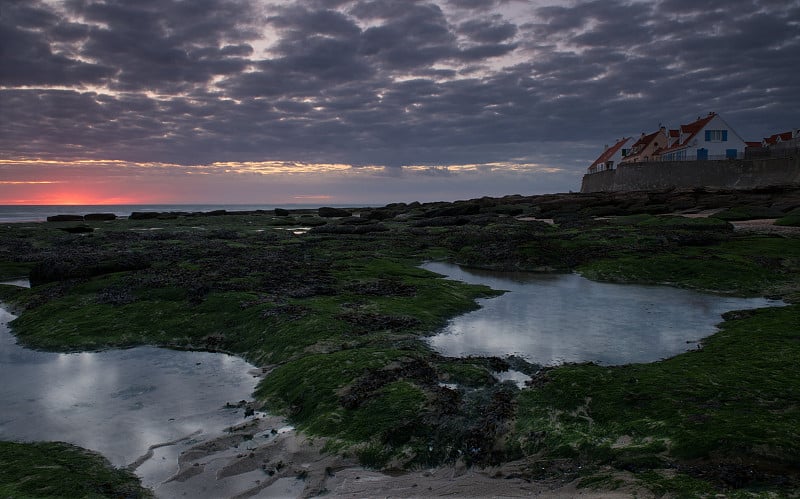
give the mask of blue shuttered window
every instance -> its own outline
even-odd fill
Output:
[[[709,142],[728,141],[728,130],[705,130],[705,141]]]

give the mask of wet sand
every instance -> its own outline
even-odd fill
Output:
[[[577,481],[531,481],[523,479],[525,462],[512,462],[499,467],[476,469],[456,465],[409,472],[385,473],[363,468],[354,459],[321,452],[325,440],[308,438],[289,427],[282,418],[264,415],[232,428],[228,434],[186,450],[179,457],[180,470],[154,489],[158,498],[184,497],[277,498],[291,497],[384,498],[432,497],[541,497],[564,498],[578,497],[601,498],[654,497],[649,492],[627,488],[611,491],[598,491],[577,488]]]

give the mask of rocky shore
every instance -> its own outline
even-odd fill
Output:
[[[254,396],[254,410],[265,409],[286,421],[252,417],[213,446],[198,448],[180,458],[181,471],[161,487],[165,496],[187,490],[219,490],[234,482],[241,497],[282,493],[343,496],[433,496],[473,492],[477,495],[610,496],[709,495],[767,490],[782,494],[799,486],[800,382],[793,361],[800,352],[795,336],[800,326],[800,187],[786,186],[746,191],[705,190],[517,196],[439,203],[399,203],[370,209],[148,214],[110,220],[97,217],[0,226],[0,278],[30,277],[31,290],[0,286],[0,297],[21,312],[12,329],[23,345],[57,351],[95,350],[144,344],[236,353],[268,372]],[[542,368],[517,359],[443,357],[422,342],[456,315],[476,308],[475,298],[497,294],[487,288],[443,280],[417,267],[425,260],[445,260],[474,267],[503,270],[579,272],[592,279],[619,282],[660,283],[725,294],[782,298],[792,306],[728,316],[721,330],[694,352],[655,363],[607,368],[590,364]],[[511,368],[533,376],[527,388],[500,382],[491,374]],[[289,425],[298,429],[270,434]]]

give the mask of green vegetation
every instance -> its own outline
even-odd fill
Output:
[[[713,215],[716,218],[729,221],[735,221],[759,219],[768,219],[779,218],[783,216],[783,212],[776,208],[757,206],[736,206],[719,212]]]
[[[515,439],[527,456],[543,452],[552,458],[569,457],[586,463],[605,464],[632,471],[672,468],[684,469],[684,473],[707,477],[721,486],[754,485],[779,481],[785,470],[796,466],[800,457],[800,376],[792,361],[800,354],[800,305],[730,314],[719,333],[705,340],[702,349],[652,364],[605,368],[594,365],[574,365],[546,371],[537,381],[539,389],[525,391],[520,395]]]
[[[779,218],[775,221],[775,225],[784,226],[800,227],[800,207]]]
[[[323,219],[310,212],[277,217],[269,213],[163,217],[152,219],[86,223],[94,232],[75,234],[59,230],[66,222],[0,226],[0,276],[15,277],[28,272],[34,285],[29,291],[0,285],[0,297],[21,312],[12,329],[24,345],[53,350],[80,350],[144,344],[232,352],[271,370],[255,395],[270,411],[286,414],[301,431],[326,438],[328,451],[354,453],[368,466],[416,467],[461,460],[469,464],[489,464],[524,458],[531,478],[554,474],[581,477],[583,486],[611,489],[633,483],[656,493],[690,497],[725,492],[783,491],[798,484],[800,383],[795,364],[800,352],[800,305],[729,315],[721,332],[705,340],[702,349],[657,363],[616,367],[569,365],[539,371],[530,387],[520,390],[491,376],[520,360],[487,358],[449,359],[432,352],[422,340],[454,316],[477,307],[474,299],[498,293],[487,288],[444,280],[418,267],[423,260],[436,258],[495,270],[576,270],[593,279],[623,282],[661,283],[741,296],[772,295],[800,303],[800,239],[736,233],[726,219],[654,216],[671,202],[662,195],[632,210],[615,197],[611,206],[583,196],[557,203],[515,196],[455,203],[392,205],[343,219]],[[305,234],[295,234],[285,227],[317,227]],[[553,218],[555,226],[530,218]]]
[[[0,442],[0,496],[10,498],[65,498],[69,497],[92,498],[151,498],[153,494],[140,486],[138,478],[131,472],[113,468],[107,460],[98,454],[61,442],[33,443]]]

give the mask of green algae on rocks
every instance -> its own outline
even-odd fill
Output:
[[[150,491],[140,486],[139,480],[132,472],[115,468],[104,458],[98,454],[72,445],[60,442],[28,443],[4,442],[0,441],[0,497],[26,497],[35,498],[58,497],[113,498],[124,497],[134,499],[148,499],[154,497]]]
[[[20,313],[12,329],[23,344],[53,350],[97,349],[145,344],[236,353],[269,370],[255,396],[272,411],[284,412],[301,431],[328,439],[327,451],[355,453],[367,466],[408,468],[457,461],[481,465],[523,459],[531,479],[550,473],[583,475],[586,486],[612,486],[621,474],[658,493],[685,490],[697,495],[720,491],[783,490],[798,484],[797,413],[800,385],[794,370],[797,354],[798,306],[729,315],[720,332],[704,341],[702,349],[656,363],[615,367],[572,365],[542,370],[525,389],[497,382],[491,373],[509,368],[506,359],[449,358],[433,353],[423,340],[453,317],[476,307],[475,299],[498,293],[484,287],[443,280],[417,266],[427,258],[498,270],[579,271],[589,278],[621,282],[659,283],[742,296],[769,295],[800,302],[800,240],[797,235],[740,234],[724,219],[652,215],[677,209],[695,211],[724,208],[737,213],[761,213],[753,205],[790,215],[799,191],[788,189],[765,194],[693,192],[488,198],[454,203],[398,204],[365,210],[352,217],[326,218],[307,212],[163,216],[150,219],[85,222],[92,232],[70,233],[58,229],[67,222],[0,226],[0,276],[15,278],[27,272],[35,285],[27,291],[0,285],[0,298],[13,304]]]

